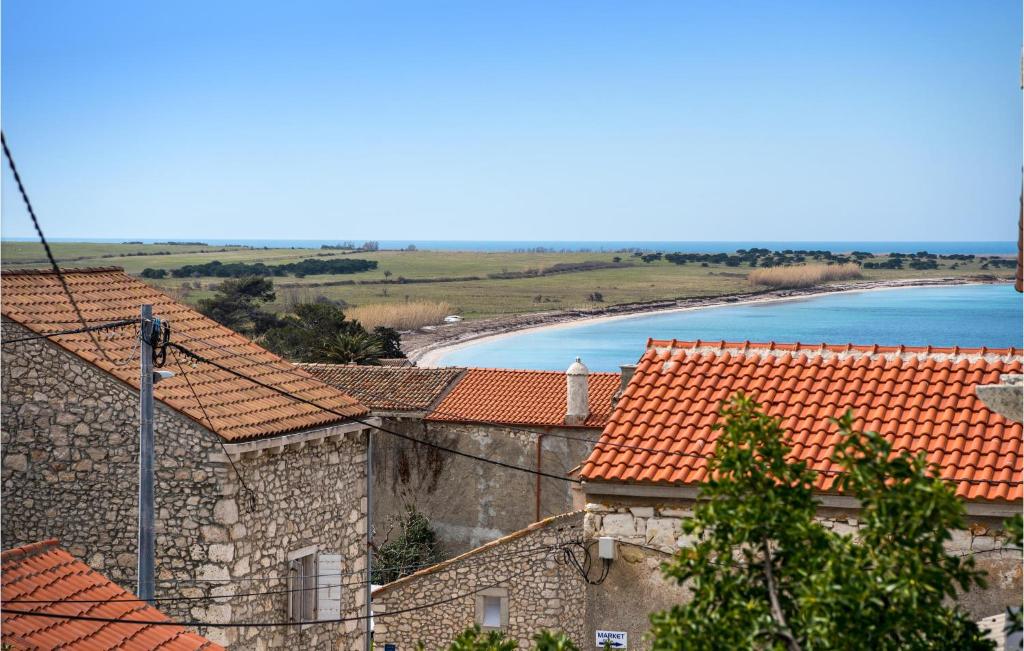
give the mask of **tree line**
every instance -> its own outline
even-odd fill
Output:
[[[147,268],[141,272],[141,277],[156,279],[164,278],[168,275],[177,278],[204,277],[237,278],[256,276],[279,277],[289,275],[300,277],[311,275],[333,275],[358,273],[376,269],[378,265],[378,261],[348,258],[338,259],[311,259],[296,262],[270,266],[260,262],[253,263],[237,262],[223,263],[217,260],[202,264],[187,265],[171,270]]]

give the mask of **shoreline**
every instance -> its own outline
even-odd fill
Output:
[[[623,304],[593,311],[567,311],[531,313],[438,327],[435,331],[427,333],[417,332],[411,338],[414,344],[407,352],[408,359],[420,367],[435,367],[444,356],[469,346],[534,331],[571,327],[646,316],[720,307],[799,300],[839,293],[851,293],[909,288],[970,285],[1009,284],[1013,280],[973,278],[934,278],[840,283],[802,289],[769,290],[638,304]]]

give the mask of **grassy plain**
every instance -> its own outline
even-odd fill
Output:
[[[390,251],[350,253],[312,249],[260,249],[163,245],[56,243],[51,246],[61,264],[70,267],[117,265],[134,275],[146,268],[172,269],[188,264],[201,264],[212,260],[277,264],[317,257],[323,259],[347,256],[378,261],[378,269],[356,274],[274,278],[279,297],[273,308],[283,310],[296,301],[310,301],[320,296],[358,306],[414,301],[448,302],[454,312],[470,319],[529,312],[599,307],[613,304],[709,296],[757,290],[746,278],[751,268],[695,264],[677,265],[663,260],[647,263],[623,253],[501,253],[434,251]],[[1013,269],[981,269],[983,261],[957,262],[941,259],[939,270],[863,270],[864,280],[982,276],[1012,278]],[[221,279],[207,277],[184,279],[171,278],[148,281],[190,303],[210,295]],[[3,242],[0,246],[0,263],[4,268],[46,266],[44,253],[37,243]],[[487,275],[546,269],[557,263],[610,262],[617,256],[630,266],[507,279],[491,279]],[[399,282],[399,278],[425,282]]]

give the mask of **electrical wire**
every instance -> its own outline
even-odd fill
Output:
[[[235,599],[235,598],[273,595],[312,591],[322,587],[348,587],[365,585],[365,580],[344,582],[339,580],[338,583],[329,582],[315,587],[306,587],[278,590],[268,590],[242,593],[218,595],[205,595],[198,597],[163,597],[146,600],[135,597],[126,599],[113,598],[103,599],[7,599],[2,603],[9,604],[57,604],[80,603],[169,603]],[[543,545],[501,556],[501,560],[511,559],[516,560],[536,556],[543,553],[548,553],[564,547],[564,545]],[[328,579],[345,577],[364,574],[364,571],[346,573],[314,575],[305,578]],[[485,560],[472,563],[460,563],[459,567],[493,564],[496,559],[489,558]],[[442,561],[438,563],[423,564],[419,567],[427,567],[446,562]],[[280,577],[282,581],[289,581],[291,577]],[[222,586],[211,586],[215,588]]]
[[[52,268],[69,300],[74,311],[84,331],[88,333],[91,341],[101,355],[111,364],[117,364],[109,356],[91,331],[87,330],[88,325],[54,256],[47,240],[43,232],[6,140],[5,132],[0,131],[0,143],[13,175],[20,194]]]
[[[297,395],[275,386],[266,383],[202,356],[179,344],[171,342],[169,346],[202,363],[208,364],[242,379],[247,380],[281,395],[324,411],[338,416],[347,421],[361,424],[365,426],[414,443],[449,453],[505,468],[571,483],[582,483],[577,479],[548,473],[468,453],[394,431],[355,416],[349,415]]]
[[[0,345],[5,345],[55,337],[76,334],[114,329],[138,324],[138,319],[126,319],[97,325],[48,333],[40,333],[13,339],[8,339],[0,342]]]
[[[258,503],[256,495],[248,486],[241,475],[232,457],[228,452],[221,436],[216,436],[222,450],[229,462],[233,471],[241,486],[248,496],[247,505],[250,513],[254,512]],[[182,376],[185,380],[196,402],[199,406],[206,421],[208,428],[213,429],[212,421],[210,419],[205,408],[182,365],[176,351],[171,350],[175,362]],[[166,337],[162,344],[162,356],[165,361],[166,358],[166,352],[168,345]]]
[[[707,460],[709,455],[679,451],[665,450],[643,446],[575,436],[553,431],[541,431],[511,424],[484,420],[472,421],[481,424],[540,436],[551,437],[593,444],[597,447],[609,447],[669,456]],[[938,478],[944,481],[954,483],[958,482],[991,485],[1020,485],[1023,481],[968,478]],[[241,357],[253,363],[267,363],[256,360],[242,352],[233,351],[225,347],[210,343],[194,337],[185,340],[204,343],[208,346],[226,353],[232,357]],[[352,392],[412,407],[416,406],[394,397],[368,391],[361,387],[357,390]],[[301,372],[288,363],[289,369],[274,365],[274,370],[290,374],[305,380],[307,372]],[[841,470],[808,468],[813,472],[827,476],[838,476],[846,473]],[[459,418],[460,415],[435,408],[430,412]],[[705,439],[699,443],[709,443]]]
[[[287,580],[288,576],[282,575],[275,576],[226,578],[222,579],[167,579],[158,581],[158,585],[165,587],[172,585],[193,587],[200,584],[211,584],[211,588],[236,583],[282,581]],[[449,562],[456,559],[448,559],[436,562],[374,568],[370,572],[382,570],[422,569]],[[459,561],[460,566],[470,566],[491,564],[493,560],[490,555],[479,559]],[[319,577],[350,576],[366,574],[367,570],[349,572],[324,574],[315,575]],[[582,525],[569,525],[556,528],[552,531],[561,532],[581,528]],[[525,555],[537,550],[551,547],[546,545],[529,548],[520,551]],[[510,556],[506,555],[501,558],[507,558]],[[519,553],[515,552],[512,557]]]
[[[125,624],[144,626],[183,626],[193,628],[203,627],[210,628],[261,628],[307,626],[315,624],[330,624],[381,618],[418,611],[453,602],[508,582],[533,570],[532,566],[487,585],[481,586],[473,590],[426,604],[395,610],[357,616],[322,620],[291,622],[257,622],[217,623],[192,620],[178,622],[165,620],[141,620],[31,611],[11,609],[0,604],[0,614],[77,621],[84,621]]]

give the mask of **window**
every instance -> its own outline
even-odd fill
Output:
[[[295,622],[314,622],[324,620],[336,619],[340,617],[341,584],[341,556],[337,554],[318,553],[315,545],[288,553],[288,620]]]
[[[476,600],[476,622],[485,630],[492,630],[503,629],[507,627],[509,618],[508,597],[508,592],[506,588],[488,588],[477,593]]]
[[[483,618],[482,625],[485,627],[493,627],[497,628],[501,626],[501,597],[495,596],[483,596]]]

